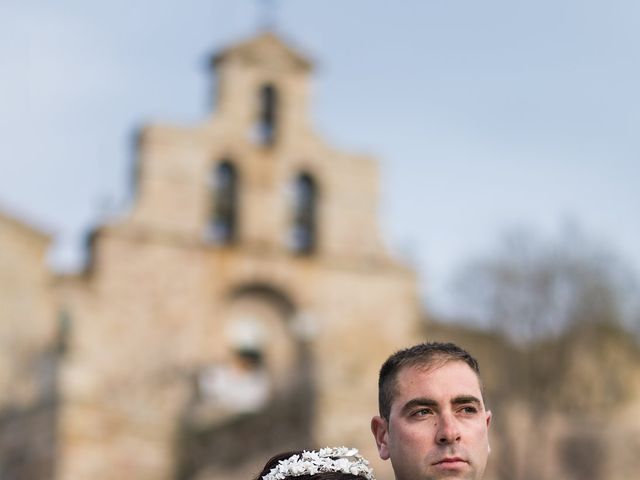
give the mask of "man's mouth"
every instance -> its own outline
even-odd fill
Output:
[[[463,458],[459,457],[444,457],[433,463],[433,465],[445,468],[455,468],[467,463]]]

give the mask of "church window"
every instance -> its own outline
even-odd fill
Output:
[[[313,252],[316,246],[316,238],[317,234],[316,227],[317,203],[317,187],[313,178],[308,173],[302,173],[297,176],[294,182],[293,221],[291,232],[291,247],[295,252],[303,254],[309,254]]]
[[[212,190],[211,194],[212,206],[212,212],[207,232],[207,238],[217,243],[226,244],[231,243],[237,238],[237,204],[238,182],[238,175],[235,167],[229,160],[225,160],[217,165],[212,172],[211,184]]]
[[[257,126],[257,130],[256,135],[258,143],[265,146],[269,146],[274,144],[276,137],[277,129],[276,119],[277,121],[278,96],[277,91],[272,84],[267,84],[262,86],[259,93],[259,100],[260,108]]]

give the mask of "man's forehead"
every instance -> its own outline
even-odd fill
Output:
[[[400,383],[412,383],[426,376],[433,380],[435,385],[440,382],[435,382],[434,373],[444,367],[454,365],[462,368],[461,372],[467,371],[469,377],[474,379],[474,384],[481,393],[482,387],[478,374],[464,361],[456,359],[437,359],[427,362],[416,363],[404,366],[398,371],[395,384],[395,393],[397,394]],[[439,381],[446,381],[449,377],[445,377]]]

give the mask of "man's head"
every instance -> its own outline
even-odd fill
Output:
[[[465,350],[452,343],[445,343],[434,342],[420,344],[399,351],[390,356],[381,367],[379,377],[378,390],[379,410],[380,415],[388,421],[391,405],[395,394],[397,375],[404,367],[419,366],[426,369],[443,365],[451,361],[461,361],[467,364],[477,377],[482,391],[478,362]]]
[[[425,343],[395,353],[381,367],[379,382],[379,402],[380,416],[373,417],[371,425],[381,458],[391,460],[397,480],[423,480],[450,479],[479,480],[483,474],[489,450],[488,439],[488,430],[491,414],[485,410],[477,361],[466,351],[451,343]]]

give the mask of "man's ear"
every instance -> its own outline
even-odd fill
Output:
[[[371,421],[371,429],[375,439],[377,446],[380,458],[384,460],[389,459],[388,436],[388,422],[383,418],[379,416],[374,416]]]

